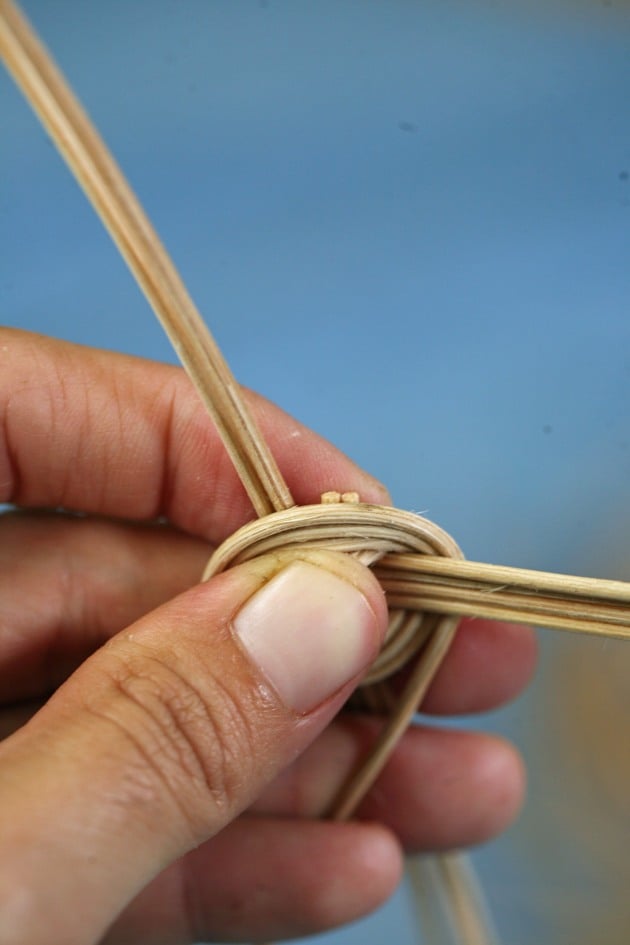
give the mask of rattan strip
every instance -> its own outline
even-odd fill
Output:
[[[10,0],[0,2],[0,52],[9,71],[52,138],[111,235],[160,321],[213,419],[258,515],[262,515],[294,505],[292,497],[263,438],[259,434],[236,381],[185,287],[175,267],[114,159],[60,72],[24,17]]]
[[[407,864],[407,876],[413,895],[413,904],[418,913],[418,922],[424,933],[423,941],[431,944],[448,941],[452,945],[498,945],[498,937],[482,890],[475,876],[468,858],[465,854],[448,853],[437,857],[412,857]]]
[[[0,0],[0,53],[14,79],[48,131],[123,255],[166,331],[218,429],[231,458],[259,516],[294,506],[292,496],[244,401],[240,388],[183,284],[173,264],[114,159],[61,74],[28,23],[11,0]],[[541,614],[541,623],[564,628],[579,623],[580,629],[611,636],[627,636],[627,623],[582,614],[581,604],[593,587],[614,584],[627,589],[627,585],[503,568],[511,573],[504,581],[512,585],[521,573],[522,597],[517,608],[500,601],[498,588],[490,592],[497,602],[485,601],[483,614],[503,620],[506,612],[511,618],[537,622],[536,606],[525,605],[525,598],[537,599],[551,580],[558,589],[558,598],[553,607]],[[456,585],[450,583],[448,594],[436,591],[422,598],[423,605],[432,604],[438,613],[482,613],[479,595],[448,603]],[[442,578],[461,575],[464,564],[449,556],[436,565]],[[480,563],[474,565],[476,577],[491,583],[504,580],[494,566]],[[392,587],[393,602],[399,589],[402,605],[416,608],[420,602],[419,591]],[[406,562],[397,562],[408,571],[420,574],[427,566],[427,560],[415,554]],[[574,588],[586,582],[590,585],[575,607]],[[343,549],[343,538],[334,539],[334,546]],[[623,605],[627,597],[614,597]]]
[[[377,561],[374,569],[387,595],[390,608],[399,611],[416,611],[449,615],[469,615],[630,639],[630,583],[579,577],[465,561],[453,539],[431,521],[401,510],[363,504],[303,506],[269,516],[245,526],[229,538],[213,555],[205,576],[249,558],[283,549],[311,547],[366,554]],[[401,628],[393,632],[391,628],[384,650],[390,655],[394,647],[400,644]]]
[[[290,508],[294,502],[273,458],[245,404],[239,388],[165,250],[111,155],[54,63],[14,3],[0,0],[0,52],[9,71],[48,131],[113,238],[161,322],[214,422],[259,517]],[[423,648],[400,699],[396,701],[385,683],[377,682],[364,691],[392,712],[372,752],[341,790],[328,815],[338,820],[351,816],[384,765],[390,751],[410,721],[450,645],[458,620],[453,614],[404,615],[394,608],[388,643],[397,638],[395,659],[390,651],[387,672],[393,672],[408,656],[407,639],[415,638],[414,646]],[[402,580],[395,566],[424,561],[428,555],[444,555],[445,578],[462,554],[450,537],[434,526],[418,537],[413,548],[395,542],[384,523],[399,511],[381,508],[368,536],[360,533],[364,548],[348,547],[346,525],[341,532],[328,531],[323,541],[325,546],[353,552],[368,564],[387,554],[383,567],[393,582]],[[471,916],[460,928],[463,945],[490,943],[481,918]],[[400,597],[407,609],[447,601],[451,591],[421,598],[410,590],[407,571]],[[456,896],[468,896],[466,875],[453,862],[448,894],[457,912]],[[522,589],[521,597],[535,597],[540,589],[534,584]],[[475,566],[491,580],[487,564]],[[572,599],[568,601],[568,618],[573,619]],[[465,610],[470,613],[479,604],[468,602]],[[615,635],[609,625],[596,631]],[[396,637],[404,627],[405,645]],[[395,603],[396,589],[391,590],[391,600]],[[439,532],[438,547],[432,544]]]
[[[390,554],[380,560],[375,570],[392,606],[447,614],[461,614],[622,638],[630,640],[630,585],[625,582],[585,578],[449,559]]]

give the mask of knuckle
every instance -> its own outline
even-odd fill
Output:
[[[137,788],[144,807],[149,796],[160,807],[165,803],[174,808],[195,841],[205,838],[217,819],[224,820],[231,810],[241,806],[239,800],[246,774],[243,768],[253,763],[257,741],[242,694],[228,681],[219,680],[216,675],[199,686],[159,655],[143,653],[120,661],[112,673],[113,697],[105,711],[108,717],[132,744],[135,776],[127,780]]]

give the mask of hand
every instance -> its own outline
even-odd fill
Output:
[[[0,518],[0,923],[0,940],[10,945],[117,943],[177,945],[203,939],[258,940],[312,933],[357,917],[378,905],[395,887],[401,871],[401,850],[443,849],[482,841],[506,827],[519,808],[523,787],[522,766],[513,748],[494,737],[425,727],[408,731],[353,824],[313,821],[371,739],[376,721],[343,714],[331,722],[379,647],[386,621],[384,598],[373,575],[352,559],[326,551],[290,565],[282,556],[245,565],[198,585],[209,550],[253,515],[214,431],[182,370],[7,330],[0,332],[0,500],[20,508]],[[474,712],[498,705],[516,695],[532,671],[535,649],[530,631],[476,621],[460,632],[422,710],[436,713]],[[387,502],[383,489],[329,445],[261,398],[251,395],[254,411],[298,503],[316,502],[325,490],[357,490],[364,501]]]

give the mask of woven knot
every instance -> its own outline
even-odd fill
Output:
[[[205,580],[235,565],[265,554],[312,549],[324,549],[353,554],[364,564],[372,566],[388,553],[416,554],[463,558],[462,552],[451,537],[431,521],[409,512],[389,507],[358,503],[347,494],[337,500],[335,494],[327,493],[323,504],[295,507],[268,515],[244,526],[227,539],[212,555],[203,576]],[[450,618],[434,614],[390,608],[389,628],[381,651],[361,684],[368,685],[383,680],[401,668],[422,648],[428,637]]]

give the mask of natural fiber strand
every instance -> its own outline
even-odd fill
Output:
[[[482,889],[473,871],[468,857],[460,853],[449,853],[436,857],[412,857],[407,864],[407,878],[413,894],[412,901],[419,906],[418,922],[424,933],[427,942],[444,941],[447,926],[449,945],[498,945],[498,939]],[[437,915],[436,900],[444,905]]]
[[[160,321],[213,419],[257,513],[261,515],[294,505],[292,497],[265,442],[258,432],[234,378],[167,253],[114,159],[60,72],[24,17],[11,0],[0,0],[0,51],[6,66],[53,140],[111,235]]]
[[[630,639],[630,584],[626,582],[587,578],[467,561],[449,536],[429,520],[400,510],[362,504],[346,504],[297,507],[248,524],[226,540],[211,559],[205,576],[225,566],[281,548],[324,547],[358,554],[366,561],[370,560],[387,595],[390,608],[399,612],[398,621],[406,610],[455,615],[467,615]]]
[[[111,155],[53,62],[14,3],[0,0],[0,52],[10,72],[48,131],[119,248],[166,331],[213,420],[260,519],[235,534],[211,558],[205,577],[239,560],[277,548],[292,548],[296,555],[305,547],[327,547],[351,553],[373,566],[386,591],[390,606],[390,628],[384,649],[365,681],[363,704],[379,707],[388,717],[372,751],[342,787],[328,815],[337,820],[351,816],[382,769],[394,745],[410,721],[442,661],[455,633],[458,615],[469,614],[581,630],[606,636],[630,637],[630,586],[617,582],[606,582],[465,562],[454,540],[431,522],[398,510],[357,504],[355,496],[327,494],[322,505],[298,509],[228,367],[165,250]],[[490,945],[494,941],[461,860],[450,856],[439,860],[443,888],[458,926],[461,945]],[[395,696],[386,679],[415,655],[416,661],[401,696]]]

